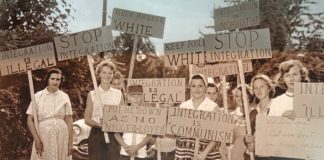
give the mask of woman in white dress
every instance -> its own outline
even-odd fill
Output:
[[[297,82],[309,82],[308,71],[302,64],[299,60],[287,60],[289,61],[282,62],[279,66],[279,73],[278,77],[277,82],[276,82],[279,87],[286,89],[285,93],[273,99],[272,104],[271,102],[269,116],[282,116],[287,117],[291,119],[295,119],[295,114],[293,111],[293,101],[294,83]]]
[[[100,84],[97,90],[90,91],[87,98],[87,103],[85,112],[84,116],[85,120],[85,123],[91,127],[90,134],[88,140],[88,146],[89,160],[117,160],[119,157],[120,145],[118,145],[114,137],[114,133],[106,133],[102,132],[103,106],[106,105],[116,105],[123,104],[122,92],[119,90],[112,87],[111,84],[116,72],[116,66],[111,62],[106,60],[101,62],[97,65],[95,73],[97,78],[100,82]]]
[[[34,112],[32,107],[33,103],[30,104],[27,112],[28,116],[27,123],[30,131],[34,139],[33,147],[31,156],[31,160],[67,160],[71,158],[72,140],[72,112],[71,103],[68,95],[59,89],[59,87],[62,82],[63,78],[62,73],[59,69],[51,69],[48,73],[45,78],[45,82],[47,83],[47,87],[43,90],[40,91],[35,94],[36,108],[36,113],[38,118],[39,126],[39,132],[37,132],[34,123]]]

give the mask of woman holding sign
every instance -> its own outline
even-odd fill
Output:
[[[195,147],[196,139],[194,138],[187,138],[181,137],[177,139],[175,156],[175,160],[186,160],[190,159],[201,160],[221,160],[221,155],[220,155],[218,142],[205,140],[199,140],[199,147],[198,154],[195,154]],[[219,111],[218,105],[214,102],[205,96],[207,80],[203,75],[197,74],[192,77],[189,83],[192,98],[191,99],[181,104],[180,107],[181,108],[200,110],[209,111],[215,111],[213,110]]]
[[[115,75],[116,71],[115,65],[109,61],[106,60],[99,63],[95,71],[97,79],[101,82],[97,90],[90,91],[88,95],[86,108],[84,116],[86,124],[92,127],[90,133],[88,140],[89,160],[107,160],[109,159],[114,160],[118,159],[120,147],[117,143],[114,138],[114,133],[105,133],[101,131],[102,125],[103,112],[102,107],[105,105],[118,105],[124,102],[123,101],[121,90],[116,89],[111,87],[111,82]]]
[[[37,133],[34,123],[34,115],[33,108],[31,103],[27,111],[28,117],[27,123],[30,131],[32,134],[34,139],[34,143],[31,156],[31,160],[66,160],[71,159],[72,139],[72,112],[71,103],[68,95],[59,89],[59,87],[63,80],[62,72],[58,69],[51,69],[45,77],[45,81],[47,85],[45,89],[40,91],[35,94],[36,107],[37,111],[37,115],[39,122],[39,129]]]
[[[236,104],[236,109],[234,112],[235,116],[236,114],[235,127],[233,132],[234,134],[234,142],[232,146],[231,153],[231,159],[236,160],[249,160],[250,158],[247,149],[247,147],[244,141],[244,138],[247,132],[246,126],[246,121],[243,103],[242,85],[238,85],[233,91],[233,99]],[[248,97],[249,106],[250,108],[254,108],[253,98],[252,94],[251,89],[252,88],[247,85],[246,84],[246,89]],[[250,113],[251,120],[251,124],[255,123],[256,110],[251,110]],[[251,125],[252,131],[253,134],[255,130],[255,129],[253,125]]]
[[[294,83],[297,82],[309,82],[308,71],[302,64],[299,60],[287,60],[289,61],[282,62],[279,66],[279,73],[277,81],[277,85],[287,90],[286,91],[285,93],[273,99],[272,104],[271,102],[269,116],[281,116],[286,117],[293,120],[295,119],[295,113],[293,110],[293,103]],[[298,160],[295,158],[288,158],[274,157],[270,157],[271,160]]]
[[[272,97],[274,96],[275,92],[274,83],[267,75],[261,74],[254,76],[251,81],[252,90],[255,97],[255,101],[257,105],[254,111],[253,112],[257,111],[257,114],[266,116],[269,114],[271,102],[272,102]],[[249,151],[254,152],[255,146],[254,140],[254,136],[250,135],[246,135],[245,138],[245,142],[247,143],[248,149]],[[255,159],[258,160],[267,160],[268,158],[269,157],[264,157],[256,156]],[[254,130],[255,128],[255,120],[251,122],[251,126]]]
[[[270,109],[269,116],[282,116],[287,117],[291,119],[295,119],[295,114],[293,111],[293,101],[294,83],[297,82],[309,82],[308,71],[302,64],[299,60],[287,60],[289,61],[282,62],[279,66],[279,73],[277,81],[277,85],[287,90],[286,91],[285,93],[273,99],[273,101],[270,106]]]

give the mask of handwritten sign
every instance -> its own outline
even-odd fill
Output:
[[[324,105],[323,101],[324,97],[324,83],[294,83],[294,97],[293,101],[294,107],[294,111],[296,112],[296,116],[299,117],[320,118],[324,118]]]
[[[103,124],[102,131],[116,132],[137,133],[144,134],[161,135],[165,135],[166,130],[166,126],[167,108],[146,107],[140,106],[105,106],[103,109]]]
[[[59,61],[75,58],[83,56],[110,50],[116,47],[114,45],[113,38],[111,28],[110,26],[105,26],[103,27],[97,28],[80,32],[67,35],[59,36],[54,38],[57,55]]]
[[[239,73],[237,63],[235,62],[230,62],[228,63],[211,64],[207,64],[203,66],[195,65],[193,65],[193,74],[202,74],[208,77],[218,77],[224,75],[234,75]],[[244,72],[251,72],[252,70],[252,62],[250,61],[243,63],[243,68]]]
[[[229,30],[231,29],[242,28],[259,25],[260,23],[260,17],[259,2],[257,1],[250,1],[246,2],[243,2],[238,5],[231,6],[222,8],[214,9],[214,17],[215,31]]]
[[[113,8],[112,22],[112,26],[113,30],[116,30],[132,34],[140,35],[145,36],[149,36],[159,38],[163,38],[163,35],[165,23],[165,17],[156,16],[138,12],[131,11],[117,8]]]
[[[181,41],[179,42],[165,43],[164,46],[164,51],[165,55],[164,58],[165,66],[177,66],[193,64],[204,64],[205,62],[205,51],[204,53],[205,48],[204,39],[198,39],[196,40]]]
[[[233,114],[226,114],[219,112],[210,112],[198,110],[185,109],[176,107],[170,107],[168,113],[167,134],[175,135],[185,137],[194,138],[198,138],[206,140],[210,140],[223,142],[232,143],[233,137],[233,131],[235,119]]]
[[[143,86],[144,94],[144,98],[143,102],[151,102],[155,103],[159,102],[164,103],[180,103],[184,101],[185,101],[185,79],[183,78],[154,78],[152,79],[128,79],[127,84],[127,86],[131,85],[138,84]]]
[[[0,67],[0,74],[1,76],[19,73],[25,72],[28,70],[33,70],[50,67],[55,66],[56,64],[54,49],[53,43],[47,43],[45,44],[37,45],[29,47],[17,49],[18,50],[13,50],[2,52],[0,54],[1,57],[0,62],[1,60]]]
[[[320,119],[314,119],[298,118],[293,121],[288,119],[284,117],[277,117],[257,116],[256,125],[256,153],[257,155],[282,157],[299,158],[317,160],[323,159],[324,141],[324,130],[323,126],[324,120]]]
[[[271,48],[270,35],[269,29],[258,29],[256,30],[252,30],[233,32],[229,33],[217,34],[213,34],[205,35],[206,51],[206,62],[226,61],[252,59],[271,58],[272,56]]]

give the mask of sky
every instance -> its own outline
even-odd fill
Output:
[[[158,54],[163,53],[163,44],[165,43],[198,39],[202,35],[198,32],[201,31],[206,34],[210,33],[214,33],[213,29],[207,29],[205,26],[213,25],[213,20],[212,16],[213,12],[213,8],[226,7],[224,0],[107,0],[108,5],[107,10],[108,16],[111,17],[113,8],[119,8],[159,16],[166,17],[163,39],[154,38],[150,38],[155,46]],[[79,32],[85,30],[101,27],[102,23],[102,16],[103,0],[70,0],[69,2],[76,11],[71,13],[75,18],[69,22],[69,29],[71,33]],[[316,11],[324,11],[319,7],[324,5],[324,1],[317,0],[319,3],[310,9]],[[111,21],[107,17],[107,25],[110,25]],[[113,31],[114,36],[118,34],[118,31]]]

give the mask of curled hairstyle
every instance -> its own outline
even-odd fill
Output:
[[[115,77],[116,69],[115,65],[111,62],[109,60],[105,60],[101,62],[97,65],[95,72],[96,77],[99,82],[100,82],[100,78],[99,75],[102,70],[102,68],[106,66],[110,68],[113,72],[113,78]]]
[[[53,68],[49,70],[48,71],[45,76],[44,79],[45,85],[48,86],[48,82],[51,75],[52,74],[54,73],[62,75],[61,76],[61,81],[59,87],[61,87],[61,86],[64,81],[64,77],[61,70],[57,68]]]
[[[246,91],[248,98],[247,96],[249,104],[253,103],[254,99],[253,95],[252,94],[252,90],[250,86],[246,84],[245,87],[246,87]],[[235,96],[239,90],[240,91],[242,92],[242,85],[243,84],[239,85],[234,89],[232,90],[233,96],[234,102],[235,100]],[[243,92],[242,94],[242,100],[243,98]]]
[[[257,80],[262,80],[266,83],[270,90],[269,95],[270,98],[273,98],[275,94],[275,86],[273,82],[267,75],[263,74],[259,74],[255,76],[254,76],[251,81],[251,85],[253,96],[254,94],[254,90],[253,92],[254,87],[254,82]],[[258,104],[259,99],[257,97],[256,100]]]
[[[287,89],[287,86],[284,81],[284,74],[288,72],[289,72],[290,68],[295,67],[293,66],[298,66],[300,70],[301,76],[301,82],[309,82],[308,69],[305,67],[303,65],[299,60],[291,60],[293,59],[282,62],[279,66],[279,74],[277,75],[276,84],[280,87],[284,89]]]

